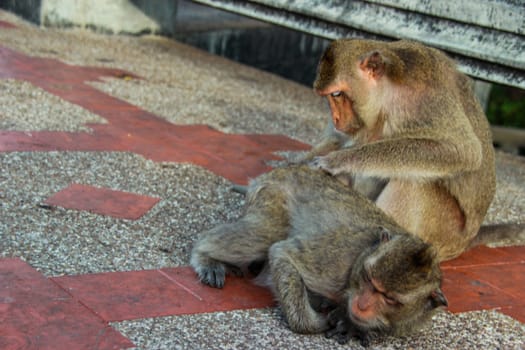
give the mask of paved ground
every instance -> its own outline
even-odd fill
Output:
[[[101,36],[84,32],[47,30],[34,27],[0,10],[0,337],[1,349],[125,349],[320,349],[361,348],[356,342],[341,346],[320,336],[291,334],[268,292],[242,279],[229,279],[223,291],[201,286],[187,266],[190,247],[200,231],[239,216],[243,197],[228,190],[232,182],[243,183],[313,143],[322,129],[328,109],[309,89],[271,75],[212,56],[173,41],[152,37],[138,38]],[[418,334],[402,339],[386,338],[371,345],[378,349],[523,349],[525,336],[524,247],[496,248],[480,247],[444,265],[444,289],[451,306]],[[498,192],[486,222],[525,221],[525,159],[499,153],[498,158]]]

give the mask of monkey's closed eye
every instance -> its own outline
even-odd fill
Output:
[[[381,295],[384,299],[387,304],[394,306],[401,306],[402,304],[397,300],[387,295],[385,291],[379,288],[375,285],[374,280],[370,277],[369,273],[364,272],[363,276],[363,280],[367,283],[368,283],[374,293],[377,293]]]
[[[372,283],[370,275],[365,271],[364,270],[363,277],[363,281],[364,281],[370,284],[370,286],[374,288],[375,290],[375,288]]]
[[[382,294],[384,298],[386,303],[390,305],[395,306],[402,305],[401,303],[396,300],[392,298],[387,296],[386,294],[382,293],[380,294]]]

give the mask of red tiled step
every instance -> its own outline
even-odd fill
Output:
[[[516,304],[511,306],[498,308],[498,311],[507,315],[521,322],[521,323],[525,323],[525,303],[522,302],[521,304]]]
[[[485,265],[495,265],[513,263],[525,263],[525,246],[519,246],[496,248],[490,248],[486,246],[479,246],[462,254],[458,257],[452,260],[446,261],[441,264],[442,269],[453,269],[459,267],[463,267]]]
[[[488,309],[496,309],[520,321],[525,322],[525,272],[525,246],[498,248],[490,248],[481,246],[470,250],[454,260],[443,263],[442,267],[444,276],[443,285],[443,290],[449,301],[449,310],[453,312],[461,312]]]
[[[173,315],[203,313],[241,309],[260,308],[275,305],[271,293],[266,289],[255,285],[248,279],[228,276],[223,289],[215,289],[201,284],[192,269],[187,267],[152,270],[107,273],[57,277],[53,278],[55,282],[108,322]]]
[[[62,207],[70,209],[85,210],[104,215],[125,219],[135,220],[140,218],[156,204],[161,199],[127,192],[113,190],[91,186],[78,184],[71,184],[71,185],[47,199],[44,203],[49,205]]]
[[[0,20],[0,28],[8,28],[6,29],[16,28],[16,25],[15,25],[11,23],[6,21]]]
[[[254,285],[247,279],[228,277],[225,288],[221,290],[210,288],[199,283],[193,271],[188,267],[154,270],[123,272],[57,277],[52,279],[107,321],[153,317],[180,314],[187,314],[253,308],[269,306],[274,304],[271,294],[267,290]],[[487,262],[478,261],[477,265],[470,264],[466,267],[452,269],[448,268],[444,269],[444,278],[443,289],[449,301],[449,311],[456,312],[489,309],[497,309],[523,322],[525,318],[522,286],[525,269],[525,264],[520,262],[503,263],[491,260],[490,252],[481,247],[476,250],[485,253]],[[523,249],[512,248],[498,248],[497,252],[501,250],[515,256]]]
[[[19,259],[0,259],[0,305],[2,326],[0,330],[0,349],[17,349],[19,344],[36,344],[38,348],[68,348],[74,342],[76,348],[90,347],[96,341],[100,348],[128,347],[132,345],[109,327],[105,322],[172,315],[264,307],[275,305],[269,290],[256,286],[247,279],[228,277],[224,289],[220,290],[204,286],[198,282],[193,271],[188,267],[56,277],[47,279]],[[458,267],[450,267],[454,262],[447,263],[444,269],[443,289],[449,301],[449,311],[456,312],[487,309],[496,309],[525,323],[525,300],[522,289],[525,273],[525,263],[520,260],[525,247],[502,248],[492,251],[480,246],[467,254],[474,260],[466,260]],[[92,334],[103,334],[101,338],[94,339]],[[94,314],[99,315],[104,321],[97,318]]]
[[[248,135],[226,134],[205,125],[175,125],[153,114],[107,94],[85,83],[100,80],[102,76],[138,78],[132,74],[118,69],[73,66],[54,59],[34,57],[0,46],[0,78],[11,78],[27,81],[67,101],[78,105],[106,119],[108,124],[88,124],[93,132],[68,132],[36,131],[27,132],[13,131],[0,131],[0,152],[19,151],[126,151],[136,153],[154,161],[177,162],[189,162],[206,168],[218,175],[240,184],[246,184],[248,180],[270,170],[265,161],[283,159],[273,153],[280,150],[306,150],[310,146],[282,135]]]
[[[0,349],[5,350],[32,349],[36,350],[49,349],[57,350],[84,349],[123,349],[135,346],[95,314],[72,297],[50,280],[46,278],[20,259],[12,259],[0,259]]]

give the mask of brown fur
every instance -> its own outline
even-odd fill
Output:
[[[318,167],[334,175],[358,175],[362,178],[378,178],[388,182],[376,198],[376,204],[406,229],[436,246],[440,260],[452,259],[467,249],[477,234],[495,192],[495,175],[494,154],[489,126],[485,116],[473,93],[469,79],[457,70],[454,63],[440,51],[414,42],[402,41],[388,43],[379,41],[343,39],[333,42],[321,59],[314,87],[319,94],[327,97],[332,111],[331,131],[306,157],[313,167]]]

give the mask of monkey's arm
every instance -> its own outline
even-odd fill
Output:
[[[342,173],[362,174],[382,178],[408,178],[431,179],[452,176],[460,172],[475,170],[481,165],[482,159],[481,145],[478,139],[471,142],[465,139],[462,144],[444,140],[438,140],[427,138],[405,138],[386,139],[333,152],[325,156],[314,158],[310,165],[324,170],[334,175]]]
[[[290,327],[294,332],[303,333],[319,333],[327,330],[327,323],[325,317],[321,314],[315,311],[311,306],[307,289],[303,281],[301,274],[296,267],[297,262],[293,258],[295,249],[291,241],[282,241],[274,244],[270,249],[269,254],[269,261],[274,292],[278,300]]]
[[[344,143],[342,139],[335,134],[331,136],[324,139],[319,143],[314,146],[306,155],[300,162],[306,162],[311,161],[314,157],[319,156],[325,155],[333,151],[341,149]]]
[[[343,133],[336,130],[331,119],[330,119],[328,124],[323,134],[321,141],[312,147],[312,149],[298,162],[305,163],[311,161],[314,157],[326,155],[330,152],[341,149],[343,147],[350,141],[350,137]]]

